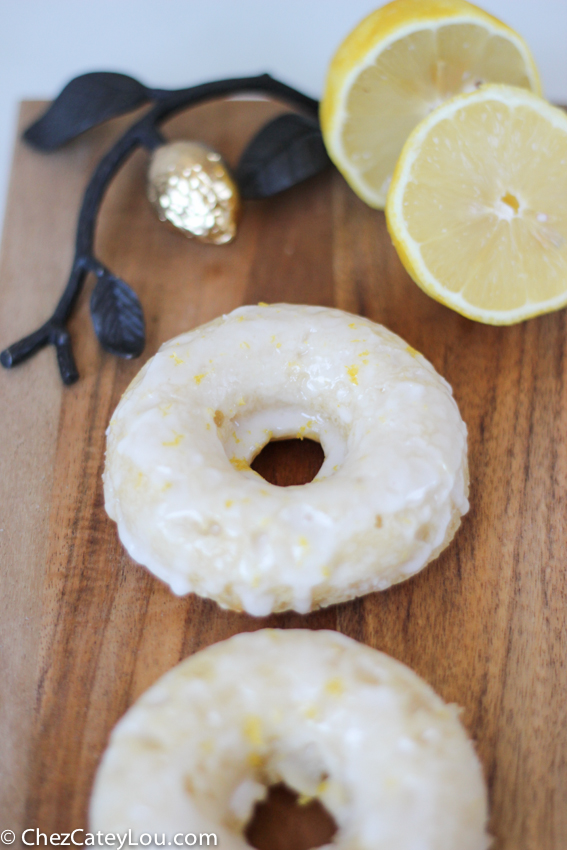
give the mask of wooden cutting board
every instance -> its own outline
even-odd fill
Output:
[[[0,766],[2,779],[1,828],[40,827],[45,833],[84,828],[93,775],[113,725],[133,701],[161,675],[188,654],[235,633],[269,626],[337,629],[408,664],[446,699],[463,706],[463,721],[476,742],[490,790],[493,832],[498,850],[565,850],[567,839],[567,389],[566,315],[564,311],[504,329],[472,323],[426,297],[405,274],[387,235],[383,214],[367,208],[332,170],[272,200],[247,204],[238,238],[231,246],[215,247],[185,240],[157,223],[144,196],[146,155],[140,151],[125,166],[106,197],[97,231],[97,255],[137,290],[144,306],[148,333],[147,349],[140,361],[124,362],[100,351],[90,325],[86,288],[71,326],[81,380],[71,388],[61,387],[52,348],[10,373],[0,369],[1,497],[0,631],[2,640]],[[242,304],[260,301],[334,305],[383,323],[423,353],[452,385],[470,436],[471,508],[450,548],[421,574],[391,590],[305,616],[292,613],[260,619],[220,610],[214,603],[194,597],[178,598],[124,553],[104,509],[101,479],[107,422],[126,385],[163,341]],[[66,279],[72,255],[76,214],[84,187],[96,162],[130,120],[118,120],[94,131],[51,156],[41,155],[16,142],[1,261],[0,347],[34,329],[49,314]],[[273,103],[233,101],[202,106],[169,122],[169,138],[197,138],[215,146],[233,163],[251,134],[282,107]],[[25,102],[20,123],[25,127],[44,105]],[[272,850],[287,832],[280,823]],[[302,468],[303,460],[275,460]]]

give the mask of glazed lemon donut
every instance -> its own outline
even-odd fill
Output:
[[[333,817],[338,829],[330,847],[354,850],[484,850],[488,847],[486,793],[479,760],[458,718],[458,708],[446,704],[408,667],[335,631],[263,630],[236,636],[197,653],[166,674],[140,698],[115,727],[97,774],[90,809],[90,828],[104,833],[165,834],[169,841],[174,833],[216,834],[218,846],[227,850],[248,848],[243,832],[256,802],[266,797],[268,785],[283,782],[304,797],[318,798]]]
[[[109,423],[104,481],[105,505],[129,554],[182,595],[193,591],[226,607],[261,615],[290,608],[303,612],[387,587],[418,572],[449,543],[469,502],[465,428],[449,386],[424,358],[393,333],[367,319],[329,308],[280,304],[243,307],[165,343],[129,386]],[[326,458],[314,482],[302,486],[280,487],[269,484],[248,466],[268,440],[300,436],[320,441]]]

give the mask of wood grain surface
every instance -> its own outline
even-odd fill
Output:
[[[237,241],[221,248],[190,242],[159,225],[143,195],[147,157],[140,151],[124,167],[105,199],[96,235],[99,257],[139,292],[147,319],[148,345],[140,361],[123,362],[101,351],[89,325],[87,287],[71,325],[81,379],[73,388],[61,388],[52,349],[11,372],[0,371],[0,487],[1,785],[0,828],[16,831],[37,826],[47,833],[85,828],[92,778],[113,725],[133,701],[163,673],[192,652],[235,633],[267,626],[337,629],[408,664],[447,700],[463,706],[463,721],[476,743],[490,789],[491,825],[497,850],[564,850],[567,846],[567,405],[566,316],[564,311],[504,329],[475,324],[429,299],[408,279],[392,247],[382,214],[367,208],[332,170],[270,201],[247,203]],[[214,603],[192,596],[178,598],[126,555],[104,510],[101,479],[107,422],[127,383],[164,340],[243,304],[260,301],[335,305],[385,324],[425,355],[451,384],[470,433],[471,509],[451,546],[421,574],[385,592],[304,616],[292,613],[260,619],[220,610]],[[95,163],[130,119],[117,120],[47,157],[16,144],[0,269],[0,346],[31,330],[48,315],[65,280],[72,255],[75,221],[81,194]],[[171,121],[165,129],[170,138],[198,138],[218,148],[232,164],[253,132],[282,106],[265,102],[229,101],[202,106]],[[301,458],[283,450],[268,462],[285,485],[286,465],[308,478],[313,453]],[[22,127],[38,113],[42,104],[23,104]],[[286,834],[281,811],[271,828]]]

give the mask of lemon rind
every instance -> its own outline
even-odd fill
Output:
[[[416,284],[430,297],[470,319],[491,325],[511,325],[565,307],[567,303],[567,284],[565,293],[545,301],[528,303],[522,307],[507,311],[493,311],[476,308],[457,293],[450,293],[440,285],[423,260],[419,244],[410,236],[405,223],[402,207],[405,188],[410,180],[412,168],[419,154],[421,144],[432,128],[470,103],[492,100],[511,106],[531,106],[557,128],[567,133],[567,114],[529,90],[500,84],[485,84],[478,91],[457,95],[439,106],[417,125],[407,139],[394,171],[386,205],[386,223],[395,248],[403,265]]]

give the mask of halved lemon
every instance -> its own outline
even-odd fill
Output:
[[[458,95],[435,110],[409,135],[395,170],[386,207],[387,226],[405,268],[425,292],[465,316],[488,324],[511,324],[567,305],[567,114],[525,89],[488,84],[472,94]]]
[[[412,129],[440,103],[458,93],[473,90],[484,82],[504,83],[541,92],[537,68],[527,45],[519,35],[500,21],[465,0],[395,0],[365,18],[343,42],[330,64],[320,114],[324,139],[330,156],[355,192],[372,207],[383,208],[394,167],[403,145]]]

